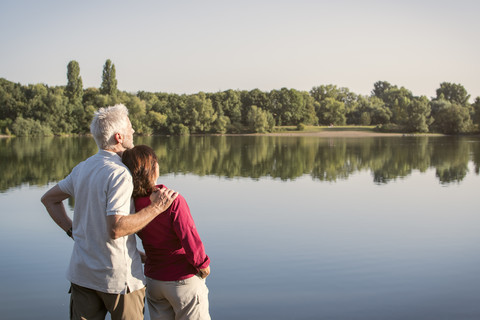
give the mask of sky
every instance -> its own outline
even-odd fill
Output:
[[[103,67],[108,58],[115,66],[119,90],[135,93],[141,91],[186,94],[223,91],[228,89],[269,91],[284,88],[308,91],[317,86],[330,84],[347,88],[356,94],[369,95],[376,81],[386,81],[399,87],[404,87],[417,96],[434,97],[441,82],[457,83],[464,86],[473,99],[480,95],[480,1],[474,0],[445,1],[441,0],[368,1],[358,0],[318,1],[298,0],[185,1],[61,0],[0,0],[0,77],[23,85],[41,83],[52,86],[67,85],[67,64],[73,60],[78,61],[84,88],[100,87]]]

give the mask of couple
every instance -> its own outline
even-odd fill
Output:
[[[175,191],[154,184],[159,177],[157,157],[152,149],[146,146],[133,146],[133,130],[125,105],[117,105],[100,109],[95,113],[90,129],[99,149],[98,153],[77,165],[68,176],[44,194],[41,200],[52,218],[74,241],[73,250],[67,277],[71,284],[70,319],[104,319],[108,311],[113,319],[143,319],[145,293],[147,298],[151,319],[210,319],[208,308],[208,289],[204,281],[210,272],[210,262],[196,229],[185,199]],[[67,215],[62,201],[70,197],[75,197],[73,222]],[[137,250],[135,232],[141,237],[146,253],[146,257]],[[145,279],[141,264],[145,260]]]

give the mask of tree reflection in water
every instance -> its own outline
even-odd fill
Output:
[[[424,172],[430,168],[435,168],[437,177],[442,184],[462,181],[468,173],[468,165],[471,160],[475,169],[475,173],[479,175],[480,159],[480,139],[476,137],[433,137],[429,136],[409,137],[387,137],[337,138],[274,136],[187,136],[175,137],[156,136],[152,137],[136,137],[134,143],[151,145],[158,155],[161,175],[172,173],[177,174],[191,173],[200,176],[210,175],[229,178],[244,177],[255,179],[266,177],[284,180],[292,180],[308,174],[315,180],[335,182],[339,179],[347,179],[356,172],[368,170],[372,173],[374,183],[383,184],[395,179],[407,177],[414,171]],[[25,184],[41,186],[51,182],[55,182],[66,176],[76,164],[95,153],[98,149],[91,137],[57,137],[55,138],[20,138],[0,139],[0,192]]]

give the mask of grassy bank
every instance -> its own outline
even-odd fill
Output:
[[[376,130],[376,126],[306,126],[301,130],[295,126],[279,126],[281,127],[276,127],[272,133],[268,133],[267,135],[279,135],[302,136],[314,136],[337,137],[357,137],[380,136],[406,136],[419,135],[425,136],[442,135],[444,134],[430,133],[413,133],[387,132],[383,132]]]
[[[273,133],[291,132],[302,133],[302,132],[307,133],[332,132],[343,131],[372,132],[374,132],[375,126],[305,126],[303,130],[299,130],[297,126],[279,126],[275,127]]]

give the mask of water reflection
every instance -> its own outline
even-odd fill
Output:
[[[229,178],[240,177],[248,177],[254,179],[269,177],[285,180],[292,180],[308,174],[315,180],[335,182],[340,179],[347,179],[355,172],[367,170],[371,172],[375,183],[382,184],[411,175],[413,171],[425,172],[428,168],[435,168],[437,177],[440,183],[461,182],[467,174],[469,161],[473,162],[476,175],[480,171],[480,139],[469,137],[425,137],[334,138],[261,136],[185,136],[183,137],[136,137],[136,144],[146,144],[152,146],[159,156],[161,174],[173,173],[178,174],[192,173],[201,176],[210,175]],[[42,185],[62,179],[78,163],[96,152],[97,148],[92,138],[87,137],[63,138],[22,138],[0,139],[0,192],[23,184]]]
[[[334,320],[411,319],[480,319],[479,224],[478,206],[480,139],[469,137],[340,138],[231,136],[203,137],[137,137],[135,143],[152,145],[160,157],[161,172],[160,182],[179,191],[186,196],[213,265],[209,282],[212,319],[330,319]],[[4,319],[68,319],[69,285],[64,276],[70,258],[72,242],[52,221],[38,199],[53,183],[68,174],[73,166],[97,151],[93,138],[18,139],[0,140],[0,168],[1,182],[0,205],[2,209],[0,282],[4,285],[0,305]],[[67,211],[72,216],[74,207],[70,201]],[[24,308],[27,299],[33,308]]]
[[[92,138],[85,137],[67,138],[54,138],[50,137],[37,139],[29,138],[20,138],[0,139],[0,174],[1,178],[0,183],[0,191],[4,191],[24,184],[37,185],[41,186],[53,181],[57,181],[64,178],[71,170],[74,166],[96,152],[97,148]]]

